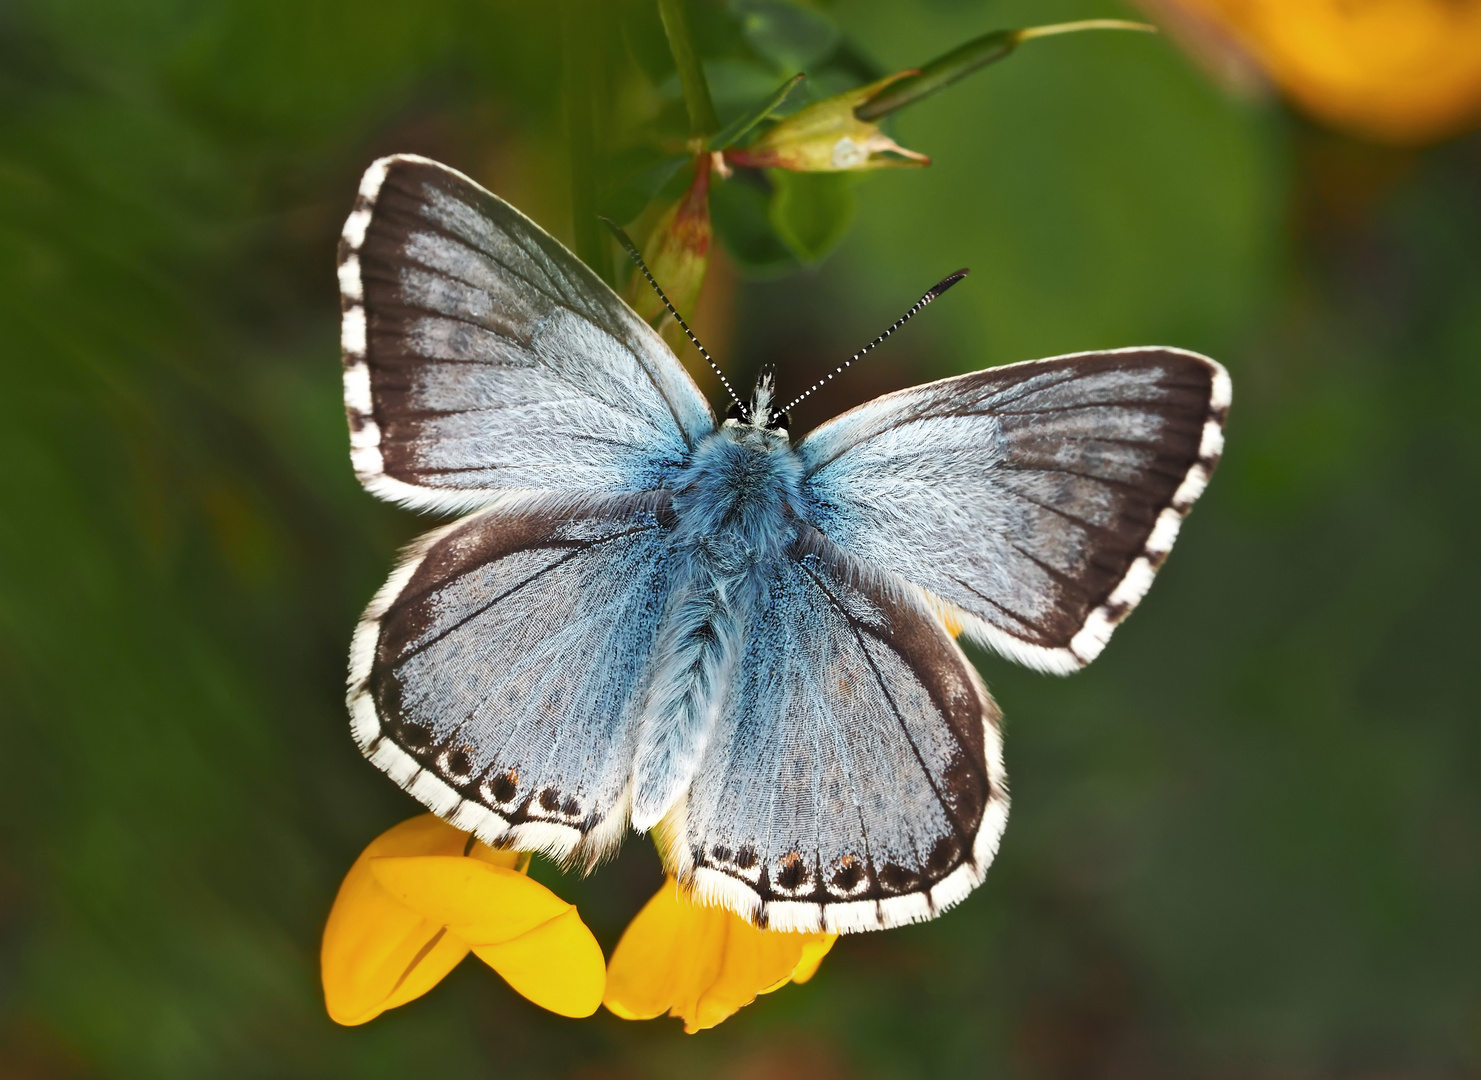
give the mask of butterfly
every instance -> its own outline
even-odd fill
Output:
[[[1012,364],[887,394],[834,418],[793,443],[769,377],[722,422],[662,338],[585,265],[528,218],[460,173],[426,158],[395,154],[369,166],[339,242],[344,390],[354,471],[370,493],[417,511],[460,516],[414,542],[357,625],[351,650],[348,698],[353,736],[365,756],[438,816],[496,846],[532,850],[591,868],[632,829],[654,832],[666,867],[698,897],[776,930],[864,931],[929,919],[967,897],[993,861],[1009,810],[998,710],[956,636],[1042,671],[1068,673],[1090,662],[1145,593],[1221,454],[1231,381],[1218,362],[1174,348],[1129,348]]]

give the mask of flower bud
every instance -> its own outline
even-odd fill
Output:
[[[655,280],[681,314],[691,316],[697,304],[707,271],[713,230],[709,209],[709,191],[712,155],[706,152],[695,156],[695,176],[684,195],[660,216],[643,250],[643,257]],[[652,325],[661,326],[668,311],[641,273],[634,272],[628,292],[630,303],[636,312]],[[669,327],[664,327],[664,336],[677,351],[683,341],[682,333],[669,319]]]
[[[904,148],[884,134],[877,124],[858,119],[854,110],[895,81],[918,73],[909,69],[810,105],[774,125],[749,147],[725,152],[730,164],[754,167],[772,167],[801,172],[837,172],[929,164],[929,157]]]

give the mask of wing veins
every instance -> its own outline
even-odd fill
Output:
[[[551,760],[556,756],[564,736],[558,727],[543,759],[540,769],[530,769],[533,775],[548,775]],[[490,760],[496,762],[502,757],[517,733],[515,729],[516,725],[511,725],[511,729],[500,744],[497,752],[490,755]],[[545,688],[553,678],[565,678],[564,671],[557,671],[556,665],[551,665],[544,676],[539,681],[539,688]],[[614,594],[595,612],[605,612],[622,604],[625,598]],[[589,830],[578,825],[573,827],[578,828],[584,836]],[[530,798],[534,798],[537,793],[532,791]],[[528,663],[520,669],[528,670]],[[556,564],[546,569],[554,569]]]
[[[483,465],[464,467],[440,466],[417,467],[417,473],[434,474],[447,474],[465,472],[479,472],[500,468],[523,468],[528,466],[504,463],[491,462]],[[565,439],[595,443],[628,449],[642,449],[631,443],[605,438],[587,433],[571,433],[561,435]],[[391,435],[384,442],[401,445],[425,441],[421,439],[398,438]],[[458,438],[444,437],[441,441],[451,443],[462,441]]]
[[[1008,410],[993,410],[991,415],[1004,416],[1026,416],[1050,414],[1060,412],[1068,413],[1103,408],[1139,409],[1145,412],[1155,412],[1161,415],[1164,411],[1153,407],[1154,403],[1144,400],[1136,400],[1126,401],[1116,400],[1114,401],[1097,401],[1085,402],[1074,405]]]
[[[875,662],[864,643],[859,621],[850,614],[821,580],[811,569],[799,561],[798,565],[807,573],[849,627],[885,698],[928,784],[951,825],[965,845],[964,850],[970,850],[971,837],[966,834],[957,820],[955,811],[944,798],[914,739]],[[950,723],[946,721],[946,727],[963,752],[964,757],[970,758]],[[917,849],[916,854],[924,876],[925,863]],[[874,638],[898,656],[898,652],[879,639]]]
[[[577,398],[558,398],[531,402],[496,401],[467,408],[445,409],[424,408],[420,409],[404,408],[398,410],[397,417],[415,419],[433,419],[446,416],[473,415],[523,408],[531,409],[565,405],[577,402]]]
[[[1072,469],[1059,467],[1029,466],[999,463],[993,467],[1003,471],[1029,473],[1059,473],[1064,475],[1073,476],[1113,486],[1143,496],[1147,494],[1145,490],[1132,482],[1101,476]],[[1168,476],[1181,476],[1183,473],[1169,473],[1163,470]]]
[[[845,454],[896,428],[922,420],[1007,415],[1018,415],[998,408],[1003,404],[1011,404],[1072,382],[1081,377],[1081,373],[1066,367],[1062,372],[1046,375],[1045,381],[1033,385],[1029,385],[1037,376],[1027,372],[1018,380],[1005,385],[988,395],[989,400],[979,400],[962,407],[933,412],[931,401],[924,402],[917,410],[892,421],[880,429],[842,447],[835,453],[807,472],[804,478],[810,477]],[[1068,407],[1059,410],[1041,410],[1046,411],[1074,411]],[[982,375],[989,375],[994,369],[988,369]]]
[[[685,429],[675,407],[650,369],[630,346],[609,332],[603,324],[588,311],[578,309],[560,295],[553,295],[521,273],[515,270],[493,253],[433,222],[431,227],[463,246],[483,256],[512,276],[531,285],[553,304],[581,318],[604,333],[622,348],[645,375],[660,400],[668,410],[681,436],[689,443],[689,434]],[[517,235],[475,205],[474,210],[490,221],[536,265],[549,258],[541,248],[539,259],[535,258]],[[438,271],[445,276],[486,292],[482,287],[441,270]],[[552,288],[558,287],[550,279],[544,267],[540,265],[540,271]],[[676,363],[683,370],[682,362],[670,351]],[[562,282],[567,285],[573,284],[569,278]]]
[[[1030,561],[1039,567],[1057,581],[1065,588],[1080,594],[1088,599],[1088,595],[1078,581],[1044,561],[1012,540],[1007,540],[1008,545]]]
[[[492,609],[496,605],[582,553],[609,542],[660,527],[656,524],[640,526],[589,541],[545,543],[510,549],[490,558],[477,562],[457,576],[462,577],[491,563],[523,551],[564,548],[571,549],[554,562],[543,568],[455,622],[430,638],[396,657],[397,668],[466,624]],[[434,590],[428,587],[416,597],[416,601],[423,599]],[[405,607],[398,596],[397,609]]]
[[[844,763],[843,767],[848,784],[859,826],[860,836],[867,865],[873,867],[872,850],[859,793],[859,786],[854,782],[853,759],[845,754],[846,743],[842,736],[843,726],[839,723],[834,723],[830,734],[840,761]],[[818,853],[818,873],[825,895],[827,891],[827,883],[823,880],[821,842]],[[830,706],[830,716],[837,718]]]
[[[1041,632],[1039,628],[1027,618],[993,599],[954,575],[945,575],[953,582],[1029,630],[1035,632]]]
[[[525,255],[531,265],[537,266],[544,281],[537,281],[527,274],[513,267],[497,254],[474,239],[456,232],[430,217],[423,211],[430,206],[430,202],[422,201],[415,212],[406,214],[420,226],[429,229],[487,260],[511,277],[531,287],[544,298],[563,307],[559,296],[551,291],[559,287],[539,264],[542,260],[535,257],[513,232],[505,228],[504,224],[478,206],[470,204],[459,196],[450,196],[492,224],[506,238]],[[417,264],[435,269],[421,260],[414,260]],[[444,271],[436,270],[445,276],[454,277]],[[464,281],[477,289],[482,287]],[[447,197],[447,192],[438,192]]]
[[[431,228],[473,254],[481,257],[513,278],[531,287],[544,298],[557,306],[565,308],[591,321],[586,312],[576,311],[556,293],[550,292],[528,276],[517,270],[493,253],[434,223]],[[484,285],[421,259],[414,258],[409,260],[441,276],[465,285],[472,289],[486,293],[490,292]],[[511,240],[528,256],[530,252],[510,236]],[[547,284],[552,288],[558,287],[547,279]]]
[[[1114,534],[1114,530],[1079,517],[1063,509],[1041,501],[1032,497],[1015,487],[1003,485],[1002,489],[1013,496],[1042,509],[1055,514],[1068,521],[1090,532]]]
[[[596,397],[569,377],[547,363],[538,360],[532,367],[563,383],[578,395],[580,399],[591,402],[603,409],[629,420],[635,420],[661,435],[665,433],[653,425],[645,414],[620,411],[613,404]],[[454,314],[435,311],[425,307],[401,304],[406,310],[452,321],[494,334],[533,353],[533,338],[528,345],[519,338],[498,328]],[[501,360],[456,360],[440,357],[429,357],[408,351],[407,355],[417,357],[410,360],[390,360],[377,356],[374,363],[391,367],[419,368],[429,362],[441,364],[475,364],[480,366],[513,368],[517,366]],[[673,418],[681,436],[687,438],[672,405],[648,373],[649,380]],[[638,368],[646,369],[630,349],[611,335],[606,335],[631,357]],[[565,309],[582,318],[587,317],[567,306]],[[374,411],[379,419],[378,405]],[[404,338],[404,334],[395,335]]]

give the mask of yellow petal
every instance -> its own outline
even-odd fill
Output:
[[[792,980],[799,984],[806,983],[815,975],[823,960],[836,942],[837,934],[807,935],[811,940],[805,943],[800,960],[792,975]]]
[[[605,1004],[611,1012],[626,1019],[647,1019],[666,1013],[683,1019],[688,1034],[715,1026],[765,992],[774,990],[794,979],[800,970],[809,978],[832,943],[833,935],[786,933],[759,930],[726,909],[692,904],[671,878],[629,924],[609,963]]]
[[[466,853],[469,857],[524,874],[528,872],[531,856],[529,852],[493,849],[481,841],[475,841]]]
[[[519,994],[548,1010],[569,1017],[584,1017],[593,1014],[601,1003],[606,983],[605,961],[600,946],[572,906],[562,914],[507,943],[474,947],[474,954],[495,969]]]
[[[604,1002],[609,1010],[626,1019],[650,1019],[664,1014],[674,1002],[682,932],[688,914],[678,900],[676,883],[669,878],[627,927],[608,964],[607,987]]]
[[[397,900],[473,946],[494,945],[510,941],[572,909],[547,888],[518,871],[461,856],[386,857],[370,859],[370,869],[381,887]]]
[[[446,855],[461,854],[467,843],[468,835],[427,814],[399,824],[373,841],[353,864],[340,887],[326,925],[321,950],[321,973],[327,1009],[333,1021],[348,1025],[363,1024],[387,1009],[414,999],[436,985],[468,953],[467,943],[446,933],[443,924],[403,905],[382,888],[371,869],[371,861],[381,856]]]

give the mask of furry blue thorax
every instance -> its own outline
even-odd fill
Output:
[[[676,482],[672,506],[678,522],[672,540],[680,569],[666,609],[636,754],[632,816],[634,826],[643,831],[657,823],[688,785],[704,751],[743,642],[747,624],[764,601],[767,572],[784,555],[796,532],[790,509],[797,504],[803,465],[783,431],[767,429],[762,422],[729,421],[702,441]],[[769,386],[758,390],[751,416],[769,417]]]
[[[788,507],[796,502],[802,468],[784,433],[732,421],[697,446],[692,461],[677,479],[673,504],[678,523],[675,540],[680,547],[707,552],[726,562],[732,557],[751,562],[776,558],[791,540],[792,528],[787,516]]]

